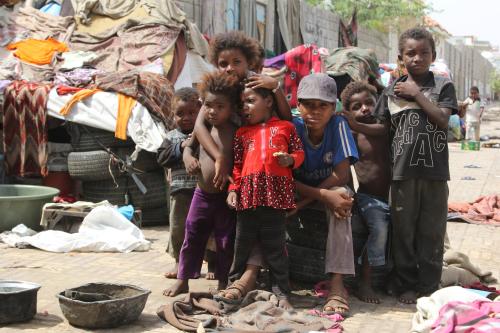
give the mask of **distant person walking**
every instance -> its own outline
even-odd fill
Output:
[[[480,141],[480,128],[481,120],[484,109],[484,104],[481,100],[479,95],[479,91],[478,87],[474,86],[470,88],[470,92],[469,96],[461,105],[462,112],[465,112],[465,118],[466,130],[465,139],[467,140]]]

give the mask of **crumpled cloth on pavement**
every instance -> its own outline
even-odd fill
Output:
[[[331,51],[329,56],[324,59],[324,67],[327,74],[337,76],[347,74],[355,81],[368,81],[369,78],[376,79],[379,77],[378,71],[379,63],[373,50],[354,47],[349,47],[345,48],[338,48]]]
[[[140,72],[136,70],[132,70],[100,75],[96,76],[96,84],[100,89],[117,92],[131,97],[135,99],[150,111],[151,116],[160,121],[164,124],[167,131],[171,130],[175,128],[175,124],[171,110],[171,101],[174,92],[173,87],[169,80],[164,76],[159,74],[147,72]]]
[[[248,293],[242,301],[240,305],[227,308],[225,303],[215,301],[210,293],[189,293],[183,299],[179,298],[161,307],[156,311],[159,317],[178,329],[190,332],[197,332],[200,325],[208,332],[216,331],[241,332],[294,332],[325,331],[339,324],[329,319],[314,316],[293,310],[288,311],[278,307],[278,300],[275,295],[269,292],[260,290],[255,290]]]
[[[432,326],[432,333],[441,333],[460,332],[489,333],[500,332],[500,301],[496,302],[480,300],[470,302],[457,301],[450,302],[442,307],[439,312],[439,316]]]
[[[448,202],[448,212],[452,213],[456,212],[461,214],[452,218],[455,219],[459,219],[469,223],[480,224],[484,224],[500,226],[500,195],[496,194],[491,194],[493,195],[481,196],[471,203],[459,202]]]
[[[416,304],[417,312],[413,315],[411,332],[416,333],[424,333],[431,332],[433,324],[438,318],[440,310],[443,306],[449,302],[457,301],[464,302],[472,302],[477,300],[482,301],[490,301],[490,300],[462,287],[454,286],[438,290],[428,297],[422,297],[418,299]]]
[[[20,236],[13,232],[6,231],[0,235],[0,240],[13,247],[20,247],[24,248],[28,245],[50,252],[120,252],[127,253],[133,251],[148,251],[150,247],[151,243],[146,240],[141,230],[121,214],[116,207],[109,205],[103,205],[95,208],[85,217],[77,233],[68,233],[60,231],[51,230],[43,231],[31,236]]]
[[[467,255],[452,249],[447,233],[445,236],[443,262],[443,267],[441,276],[440,287],[445,287],[459,285],[464,286],[473,284],[477,282],[490,283],[495,283],[497,280],[492,275],[491,271],[484,271],[472,263]]]

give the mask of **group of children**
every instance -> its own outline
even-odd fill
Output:
[[[449,171],[448,166],[447,125],[450,114],[458,109],[452,81],[434,75],[428,70],[436,55],[433,36],[422,28],[413,28],[402,34],[399,43],[399,56],[408,71],[380,95],[366,82],[351,82],[341,93],[343,111],[336,114],[337,92],[335,80],[323,73],[310,74],[302,79],[297,90],[299,117],[292,118],[290,108],[277,80],[258,73],[262,65],[262,49],[256,40],[236,31],[216,35],[210,43],[210,60],[218,70],[205,76],[198,89],[184,88],[175,93],[172,106],[177,128],[169,133],[158,154],[159,163],[170,169],[171,188],[169,253],[176,259],[176,268],[166,276],[178,280],[163,293],[168,297],[189,291],[188,280],[199,277],[207,242],[211,234],[216,243],[215,272],[219,290],[215,297],[226,302],[237,303],[254,287],[261,267],[269,268],[272,289],[281,307],[291,308],[288,296],[290,291],[286,245],[286,218],[300,209],[320,204],[326,210],[328,225],[325,271],[332,274],[329,295],[322,311],[347,315],[349,309],[347,292],[343,284],[343,275],[354,275],[356,261],[364,266],[356,295],[365,302],[380,303],[371,286],[370,268],[387,264],[386,246],[390,237],[394,266],[389,289],[398,294],[400,302],[415,303],[417,296],[429,294],[438,288],[441,272],[446,219]],[[359,186],[353,198],[352,191],[351,164],[355,170]],[[360,229],[369,235],[366,240],[353,239]]]

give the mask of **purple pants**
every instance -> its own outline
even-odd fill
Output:
[[[185,224],[185,235],[179,258],[179,268],[177,278],[183,280],[197,278],[200,272],[207,242],[210,235],[213,232],[216,244],[216,268],[215,277],[220,281],[227,281],[230,268],[233,260],[235,229],[235,212],[229,209],[226,203],[227,193],[207,193],[196,187]]]

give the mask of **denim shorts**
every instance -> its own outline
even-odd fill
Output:
[[[358,263],[362,265],[362,257],[366,250],[369,266],[383,266],[386,262],[386,250],[390,221],[390,208],[387,202],[377,197],[362,193],[357,193],[355,197],[356,204],[351,222],[352,227],[354,250],[354,254],[357,258]]]

